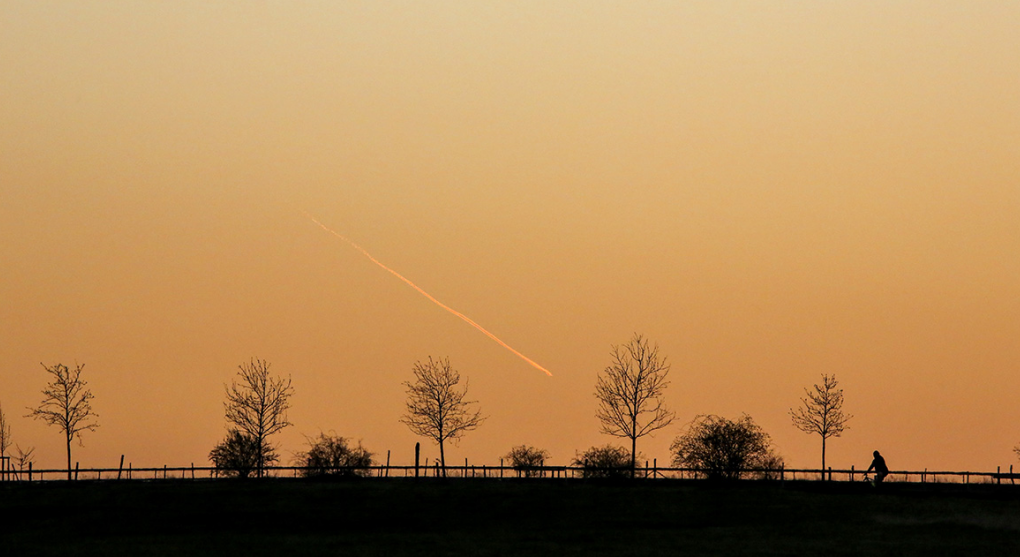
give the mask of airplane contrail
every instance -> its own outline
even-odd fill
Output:
[[[552,377],[552,373],[545,368],[513,348],[477,323],[465,315],[441,302],[408,279],[379,261],[363,248],[356,243],[323,224],[305,211],[307,217],[324,230],[349,244],[374,263],[398,278],[437,305],[471,325],[493,340],[537,369],[542,371]]]

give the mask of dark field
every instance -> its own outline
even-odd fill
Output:
[[[0,555],[382,555],[855,555],[1020,555],[1020,489],[1011,486],[889,484],[878,490],[865,483],[824,485],[814,482],[713,484],[687,481],[601,483],[576,480],[437,480],[430,478],[320,482],[301,480],[236,481],[115,481],[0,485]]]

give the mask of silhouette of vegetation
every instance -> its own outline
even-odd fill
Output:
[[[632,472],[636,465],[636,445],[637,439],[669,425],[674,420],[674,413],[666,408],[663,400],[664,390],[669,384],[667,377],[670,367],[664,356],[660,359],[657,345],[650,346],[648,340],[636,333],[631,341],[622,346],[614,345],[611,352],[611,362],[598,377],[595,394],[600,404],[596,414],[602,425],[602,433],[631,440],[630,463]]]
[[[575,456],[571,464],[582,468],[582,478],[613,478],[632,477],[634,469],[632,455],[624,448],[609,444],[600,447],[594,446]]]
[[[448,359],[433,360],[430,356],[427,362],[416,362],[413,367],[415,382],[405,381],[407,396],[406,406],[407,412],[399,419],[415,434],[429,438],[436,442],[440,449],[440,464],[445,478],[446,474],[444,444],[446,440],[459,440],[466,432],[476,429],[484,420],[479,411],[470,407],[477,401],[465,400],[468,388],[466,383],[462,392],[456,387],[460,380],[460,374],[451,367]]]
[[[246,478],[264,471],[265,467],[270,466],[278,461],[278,456],[273,448],[261,445],[256,437],[236,429],[231,429],[224,440],[215,446],[209,455],[209,459],[217,469],[218,474],[228,477]]]
[[[305,468],[301,474],[307,477],[328,476],[368,476],[370,472],[369,467],[373,465],[372,454],[359,443],[356,447],[350,446],[346,438],[331,434],[320,433],[318,438],[308,439],[309,449],[296,455],[297,465]]]
[[[782,470],[785,466],[785,462],[782,456],[776,453],[770,448],[767,455],[763,456],[757,466],[758,470],[751,472],[751,477],[756,479],[769,480],[780,480]]]
[[[671,446],[674,466],[695,469],[710,479],[739,479],[751,469],[765,468],[780,461],[771,449],[769,436],[746,414],[737,420],[729,420],[719,416],[711,415],[699,416],[687,426],[687,431],[675,439]]]
[[[1020,444],[1019,444],[1013,449],[1019,460],[1020,458]]]
[[[550,456],[548,451],[534,447],[525,445],[520,445],[512,448],[505,456],[513,468],[519,472],[521,476],[528,477],[535,477],[540,475],[541,471],[539,469]]]
[[[846,429],[846,424],[853,416],[842,412],[844,399],[843,390],[839,388],[836,377],[823,374],[821,385],[815,383],[813,392],[805,388],[806,398],[801,399],[802,405],[796,409],[791,409],[790,413],[794,426],[808,434],[818,434],[821,438],[821,467],[824,471],[826,467],[826,440],[831,437],[839,437]]]
[[[42,420],[47,424],[57,426],[64,435],[66,444],[67,468],[67,480],[72,478],[71,462],[71,442],[77,437],[79,446],[83,446],[81,436],[83,431],[93,431],[99,426],[93,420],[99,416],[92,411],[91,401],[94,397],[81,376],[84,364],[77,364],[73,370],[59,363],[51,367],[42,364],[45,370],[52,375],[52,380],[43,391],[44,397],[39,406],[31,410],[29,417]]]
[[[30,447],[26,450],[22,450],[20,446],[16,445],[17,454],[12,458],[13,468],[18,471],[21,472],[27,471],[30,465],[34,464],[34,447]]]
[[[290,378],[284,379],[270,375],[268,362],[253,358],[249,363],[240,365],[237,377],[226,390],[227,399],[224,404],[226,420],[242,433],[246,443],[249,438],[255,442],[256,456],[256,475],[262,478],[265,465],[276,458],[269,459],[269,454],[275,455],[275,449],[269,442],[269,437],[292,425],[287,418],[287,411],[290,406],[289,400],[293,393]]]
[[[3,410],[2,405],[0,405],[0,457],[3,457],[7,456],[7,450],[10,446],[12,442],[10,425]]]

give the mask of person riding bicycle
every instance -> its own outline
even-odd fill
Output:
[[[889,470],[884,459],[876,449],[873,453],[873,460],[866,472],[867,475],[873,468],[876,473],[875,478],[873,483],[876,485],[882,482],[889,473]]]

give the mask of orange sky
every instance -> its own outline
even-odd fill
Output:
[[[750,415],[769,432],[790,466],[816,467],[819,442],[792,428],[787,411],[822,373],[836,373],[845,390],[851,429],[830,444],[829,465],[864,467],[879,448],[893,467],[987,470],[1017,462],[1011,448],[1020,442],[1020,37],[1020,5],[1014,2],[515,2],[500,6],[455,2],[66,3],[0,1],[0,398],[18,444],[37,447],[37,466],[62,466],[63,449],[58,431],[24,417],[47,380],[39,363],[84,362],[102,426],[74,454],[86,466],[116,466],[121,453],[136,466],[201,464],[224,432],[223,389],[239,363],[258,356],[294,379],[293,426],[278,438],[287,461],[308,436],[332,429],[399,463],[411,463],[415,438],[398,420],[414,361],[444,355],[467,377],[488,421],[447,455],[492,464],[514,444],[544,446],[561,465],[581,449],[613,440],[599,433],[593,394],[596,374],[608,363],[610,346],[642,331],[673,363],[668,399],[678,423],[638,444],[645,456],[667,462],[669,441],[697,414]],[[383,262],[551,371],[549,378],[308,221],[302,210],[358,243]]]

